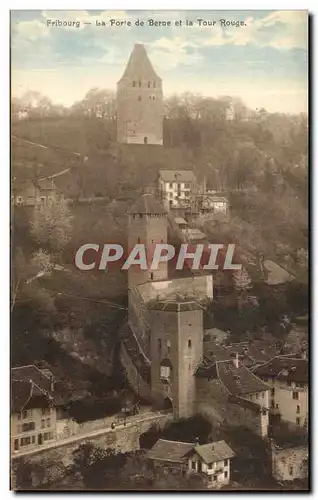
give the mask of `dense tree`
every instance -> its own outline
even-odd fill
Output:
[[[66,201],[60,197],[47,204],[43,204],[36,205],[31,222],[31,233],[35,240],[53,255],[61,251],[65,246],[71,237],[72,225],[72,217]]]

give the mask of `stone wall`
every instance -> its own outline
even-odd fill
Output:
[[[120,353],[120,361],[122,366],[125,371],[127,379],[133,391],[141,397],[145,399],[150,399],[150,386],[144,378],[140,374],[137,367],[133,362],[123,342],[121,342]]]
[[[197,412],[206,417],[212,424],[217,425],[222,423],[234,426],[244,426],[260,436],[264,435],[263,428],[263,418],[262,413],[258,413],[248,408],[244,408],[229,401],[229,394],[223,385],[217,380],[210,380],[203,378],[196,378],[197,398]]]
[[[302,446],[283,449],[272,445],[271,452],[272,474],[277,481],[292,481],[296,479],[304,479],[308,477],[308,446]]]

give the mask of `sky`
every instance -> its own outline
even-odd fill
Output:
[[[263,107],[271,112],[297,113],[307,111],[308,63],[307,34],[307,11],[111,11],[49,11],[11,11],[11,84],[13,96],[20,96],[27,91],[36,90],[50,97],[53,102],[69,106],[82,98],[89,89],[98,87],[115,90],[135,43],[143,43],[156,72],[163,79],[164,96],[188,91],[206,96],[239,96],[252,109]],[[50,22],[59,21],[79,22],[79,26],[49,26]],[[170,22],[171,26],[149,26],[149,19],[159,22]],[[242,26],[231,25],[224,27],[221,21],[242,21]],[[123,22],[122,26],[110,26],[110,19]],[[211,22],[208,26],[199,25],[198,19]],[[186,20],[193,22],[192,26],[186,26]]]

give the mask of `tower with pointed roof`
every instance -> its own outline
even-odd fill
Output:
[[[117,84],[117,142],[131,144],[146,144],[163,145],[163,115],[164,111],[163,106],[162,80],[156,73],[148,57],[146,50],[142,44],[135,44],[124,73],[122,77]]]
[[[138,265],[130,267],[128,271],[128,285],[129,289],[142,283],[153,281],[165,280],[168,275],[167,262],[163,262],[158,265],[158,269],[154,270],[149,269],[155,245],[159,243],[167,243],[167,214],[165,209],[151,194],[147,193],[141,196],[128,212],[129,221],[128,230],[128,248],[129,252],[138,244],[145,245],[147,256],[150,260],[147,270],[143,270]]]

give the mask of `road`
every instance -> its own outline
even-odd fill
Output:
[[[135,415],[127,418],[125,423],[116,424],[115,430],[110,426],[90,432],[86,434],[82,434],[74,435],[64,439],[56,440],[40,447],[35,448],[20,452],[16,452],[11,454],[11,459],[13,460],[20,457],[34,455],[41,452],[64,446],[97,437],[101,436],[110,432],[115,432],[124,428],[128,429],[132,427],[137,423],[145,422],[154,420],[159,417],[167,415],[167,411],[159,411],[155,412],[149,412],[142,414]],[[114,416],[114,421],[116,421],[116,416]]]

